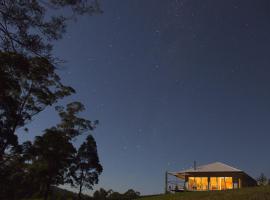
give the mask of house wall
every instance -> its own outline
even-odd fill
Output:
[[[187,173],[189,174],[185,176],[185,186],[187,190],[193,190],[193,189],[188,187],[188,183],[189,177],[208,177],[208,191],[210,187],[210,177],[232,177],[233,181],[233,189],[238,189],[238,188],[254,186],[256,185],[256,181],[243,172],[194,172],[192,173]]]

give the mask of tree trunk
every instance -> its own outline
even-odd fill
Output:
[[[79,200],[83,199],[81,198],[82,190],[82,185],[81,183],[79,190],[78,196],[78,200]]]
[[[81,175],[80,180],[80,184],[78,196],[78,200],[81,200],[83,198],[81,197],[82,193],[83,181],[83,170],[82,170],[81,174],[80,177]]]
[[[44,194],[44,200],[47,200],[49,195],[50,189],[50,181],[48,181],[46,185],[46,188]]]

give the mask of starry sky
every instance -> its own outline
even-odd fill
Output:
[[[94,189],[102,187],[122,192],[132,188],[144,194],[160,193],[164,191],[164,175],[166,170],[175,171],[192,166],[194,159],[198,165],[219,161],[237,167],[256,177],[263,171],[270,178],[270,162],[269,158],[270,146],[270,0],[138,0],[102,0],[103,15],[81,17],[75,22],[70,22],[64,38],[55,44],[54,54],[66,61],[58,70],[64,83],[72,86],[77,90],[77,94],[61,102],[65,103],[74,100],[78,100],[84,103],[87,110],[81,115],[93,120],[98,119],[100,124],[93,134],[96,138],[100,158],[104,171],[100,178],[100,182]],[[32,139],[46,128],[56,124],[59,119],[52,108],[48,108],[29,125],[30,132],[19,137],[21,141]],[[76,141],[77,145],[84,139],[83,135]]]

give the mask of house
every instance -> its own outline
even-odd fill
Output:
[[[196,167],[196,162],[194,162],[194,167],[189,169],[177,172],[166,172],[166,192],[168,191],[168,175],[171,175],[183,181],[183,187],[179,187],[177,184],[177,188],[182,188],[183,190],[194,191],[202,191],[223,190],[238,189],[243,187],[247,187],[256,186],[257,182],[253,178],[243,171],[220,162],[217,162],[205,165],[200,166]]]

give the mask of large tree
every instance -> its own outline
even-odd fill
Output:
[[[32,149],[32,160],[31,158],[32,166],[33,173],[31,174],[36,176],[41,187],[40,190],[41,194],[43,194],[45,200],[47,199],[52,185],[59,186],[57,185],[68,183],[69,178],[68,177],[68,170],[74,159],[75,154],[76,150],[72,144],[69,140],[69,138],[65,136],[62,132],[52,128],[46,130],[44,135],[40,136],[37,136],[33,144]]]
[[[48,185],[53,184],[57,185],[65,182],[69,179],[63,178],[67,171],[71,161],[72,154],[75,154],[75,149],[72,143],[72,139],[81,134],[87,130],[93,130],[95,123],[75,116],[79,111],[84,110],[83,105],[77,102],[70,104],[66,109],[58,107],[59,114],[61,115],[61,124],[46,130],[44,135],[37,137],[33,144],[29,143],[22,145],[18,145],[17,129],[24,127],[29,122],[33,120],[33,116],[37,115],[46,108],[54,104],[59,100],[75,92],[72,87],[64,85],[57,73],[58,61],[57,57],[52,54],[53,45],[55,41],[61,39],[66,29],[67,20],[74,19],[79,15],[84,14],[94,14],[102,12],[99,7],[98,0],[11,0],[0,0],[0,7],[0,122],[0,195],[1,199],[6,199],[11,197],[5,196],[5,191],[9,192],[9,184],[18,183],[17,189],[21,184],[20,181],[35,182],[32,178],[33,174],[37,174],[36,178],[44,178],[36,183],[46,183],[43,190],[48,193]],[[61,159],[54,164],[51,159],[54,155]],[[62,152],[60,148],[62,144],[64,148]],[[26,153],[21,149],[27,149]],[[34,148],[36,151],[29,151]],[[16,173],[16,176],[9,176]],[[69,125],[70,121],[74,125]],[[66,13],[66,16],[60,13]]]
[[[28,169],[29,169],[31,174],[36,177],[35,182],[40,185],[40,193],[43,195],[44,199],[47,199],[52,185],[55,186],[66,184],[74,185],[74,179],[76,184],[81,184],[80,190],[84,186],[89,187],[98,181],[98,175],[102,172],[102,167],[99,162],[95,140],[92,136],[88,136],[86,140],[79,149],[78,153],[73,143],[74,139],[84,133],[93,130],[97,122],[91,122],[91,121],[78,116],[80,112],[84,110],[84,106],[79,102],[73,102],[64,107],[58,107],[56,108],[59,113],[60,119],[60,123],[57,125],[45,130],[44,134],[35,138],[33,145],[29,144],[29,142],[24,144],[26,150],[23,154],[24,160],[30,162],[31,164]],[[80,176],[75,176],[79,173],[80,171]]]
[[[57,40],[61,38],[66,29],[66,21],[72,19],[77,17],[75,16],[87,13],[90,14],[100,13],[101,11],[99,5],[98,0],[0,0],[0,50],[17,52],[25,54],[35,55],[48,58],[51,58],[51,52],[53,45],[53,41]],[[68,10],[71,12],[63,12],[63,9]],[[68,15],[58,14],[60,13],[69,13]]]
[[[93,189],[92,188],[93,185],[98,183],[98,178],[103,169],[99,161],[99,159],[97,151],[97,146],[95,140],[92,135],[88,135],[90,136],[87,136],[86,141],[82,144],[78,150],[76,157],[75,165],[73,169],[74,170],[73,177],[75,181],[75,184],[79,187],[78,198],[80,200],[81,198],[82,192],[84,187],[89,189]]]
[[[34,57],[28,58],[20,54],[8,52],[0,52],[0,80],[1,78],[0,87],[0,164],[6,150],[11,146],[17,145],[17,137],[15,133],[16,129],[24,126],[27,122],[31,121],[33,116],[44,110],[48,106],[54,104],[58,100],[75,92],[73,88],[66,86],[61,83],[60,78],[55,71],[55,67],[46,59],[38,57]]]
[[[11,147],[17,145],[18,141],[15,132],[18,128],[25,126],[27,122],[31,121],[33,116],[39,113],[49,106],[55,103],[60,99],[75,92],[73,88],[63,85],[60,78],[56,72],[57,61],[56,57],[51,54],[53,46],[53,42],[61,38],[65,31],[67,20],[75,18],[79,15],[87,13],[90,14],[100,13],[101,11],[97,0],[50,0],[46,1],[28,0],[2,0],[0,3],[0,97],[0,166],[4,161],[4,156],[6,151]],[[58,13],[69,13],[69,15],[62,15]],[[70,10],[70,12],[63,12],[63,9]]]

